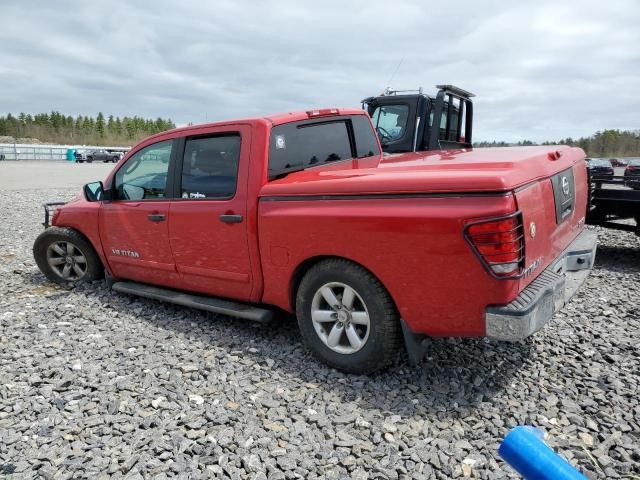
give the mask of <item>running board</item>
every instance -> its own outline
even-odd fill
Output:
[[[230,316],[263,323],[269,322],[273,316],[272,311],[241,303],[222,299],[191,294],[169,289],[133,282],[121,282],[113,283],[112,289],[118,292],[135,295],[147,298],[164,301],[187,307],[199,309]]]

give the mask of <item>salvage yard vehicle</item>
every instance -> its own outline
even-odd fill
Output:
[[[587,167],[590,173],[590,177],[595,184],[596,188],[601,188],[603,182],[612,180],[614,176],[614,169],[611,162],[608,160],[596,158],[592,159],[587,159]]]
[[[330,108],[179,128],[147,138],[132,149],[103,182],[86,184],[82,195],[63,205],[45,205],[45,227],[33,245],[36,263],[48,278],[65,286],[106,276],[113,290],[257,321],[271,321],[275,308],[296,314],[302,337],[313,353],[328,365],[348,372],[369,373],[391,364],[404,341],[411,362],[424,356],[424,336],[484,336],[516,342],[540,330],[577,290],[593,266],[596,244],[595,234],[584,229],[587,201],[587,176],[584,151],[564,146],[485,149],[459,148],[455,150],[384,154],[369,116],[363,110]],[[434,104],[433,124],[441,126],[442,98]],[[457,144],[467,142],[447,134],[447,120],[443,132]]]
[[[590,199],[590,207],[586,218],[588,224],[597,225],[611,229],[633,232],[640,237],[640,159],[629,159],[622,175],[609,175],[605,178],[595,173],[591,170],[590,175],[591,192]],[[633,219],[635,224],[629,222]]]
[[[103,163],[113,162],[114,163],[118,162],[122,157],[121,153],[115,152],[100,149],[89,151],[86,155],[87,161],[91,162],[95,160],[96,161],[103,161]]]
[[[624,174],[624,181],[625,185],[633,189],[638,190],[640,189],[640,159],[631,159],[625,169]]]
[[[87,161],[86,152],[79,150],[76,149],[74,152],[74,158],[77,163],[82,163],[86,161]]]

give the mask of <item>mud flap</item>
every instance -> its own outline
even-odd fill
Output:
[[[422,360],[426,354],[426,348],[427,348],[425,340],[426,336],[422,334],[417,334],[411,331],[411,330],[403,319],[400,319],[405,345],[411,366],[417,366]]]

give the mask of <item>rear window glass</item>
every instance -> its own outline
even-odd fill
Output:
[[[269,168],[269,174],[273,175],[324,163],[352,158],[351,146],[346,121],[335,121],[326,123],[292,123],[274,127],[271,134]]]
[[[297,122],[277,126],[272,129],[270,141],[269,164],[269,177],[288,172],[337,161],[379,154],[379,148],[369,121],[365,116],[361,115],[337,120],[320,120]],[[356,140],[352,141],[351,129]]]

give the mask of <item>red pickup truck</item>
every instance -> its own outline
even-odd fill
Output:
[[[45,231],[35,240],[34,255],[40,269],[54,282],[69,285],[105,276],[114,290],[258,321],[269,321],[275,308],[296,314],[304,341],[317,356],[331,366],[350,372],[367,373],[389,365],[404,342],[412,360],[420,359],[423,336],[487,336],[504,340],[520,340],[539,330],[579,287],[593,266],[596,237],[584,229],[587,200],[586,168],[582,149],[563,147],[472,149],[384,154],[367,112],[355,109],[327,109],[179,128],[150,137],[131,149],[104,181],[85,185],[83,195],[55,208],[49,225],[50,204],[46,209]]]

